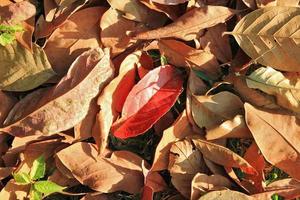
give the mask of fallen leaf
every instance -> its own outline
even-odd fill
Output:
[[[222,23],[217,25],[207,29],[207,30],[204,35],[200,37],[200,44],[204,51],[210,52],[214,55],[215,55],[217,59],[224,63],[226,63],[232,60],[232,56],[231,47],[230,47],[228,35],[223,35],[223,34],[227,29],[227,28],[226,24]]]
[[[198,200],[201,196],[210,191],[219,190],[230,188],[232,187],[232,185],[231,181],[227,178],[223,176],[219,175],[208,175],[200,173],[197,173],[194,177],[192,181],[192,184],[191,200]]]
[[[11,109],[15,104],[16,102],[17,104],[17,99],[12,96],[5,93],[1,91],[0,92],[0,103],[1,101],[0,108],[0,127],[2,127],[3,123]]]
[[[193,118],[198,126],[201,128],[204,127],[210,129],[216,126],[221,124],[225,120],[229,120],[233,119],[236,115],[241,114],[243,109],[243,104],[239,97],[229,92],[225,91],[214,95],[204,96],[192,96],[192,107],[191,107]]]
[[[246,122],[251,132],[256,143],[267,161],[286,172],[293,178],[300,179],[300,177],[297,169],[300,165],[299,152],[300,147],[299,144],[300,137],[298,133],[300,131],[298,118],[285,111],[281,111],[263,110],[246,103],[244,107],[245,107],[245,114]]]
[[[184,111],[181,114],[174,123],[174,124],[167,129],[163,132],[163,135],[156,149],[152,167],[151,170],[155,171],[159,171],[167,169],[169,161],[170,149],[173,143],[182,139],[189,135],[192,135],[193,133],[191,125],[190,125],[186,115],[186,111]]]
[[[239,168],[246,173],[252,174],[256,174],[257,173],[255,169],[244,159],[240,156],[229,149],[220,145],[215,144],[211,142],[196,137],[192,138],[192,140],[195,145],[197,149],[199,149],[204,157],[220,165],[227,167],[232,167]]]
[[[79,11],[74,14],[53,32],[47,41],[45,45],[44,49],[55,72],[62,76],[67,72],[70,66],[75,59],[86,50],[94,48],[101,46],[100,36],[99,21],[106,9],[102,7],[94,7],[90,8],[87,8]]]
[[[141,39],[146,40],[163,38],[174,37],[188,41],[197,38],[199,31],[216,25],[220,23],[223,23],[229,19],[234,15],[234,11],[226,7],[218,6],[206,6],[198,8],[194,8],[190,10],[180,17],[174,22],[170,24],[160,28],[144,32],[137,33],[133,34],[133,39]]]
[[[96,156],[98,155],[96,148],[92,144],[86,143],[76,143],[69,147],[64,149],[56,154],[59,159],[60,159],[64,166],[68,168],[72,173],[77,180],[82,184],[89,186],[91,189],[105,193],[108,193],[121,190],[131,193],[138,193],[143,185],[143,175],[141,170],[130,169],[127,165],[124,166],[116,165],[116,159],[107,159]],[[126,163],[131,163],[130,156]],[[77,155],[75,159],[74,155]]]
[[[292,111],[296,112],[300,112],[300,80],[298,77],[294,77],[290,78],[286,76],[281,72],[277,71],[270,67],[260,67],[250,74],[246,79],[247,86],[254,89],[258,89],[268,94],[276,97],[277,104]]]
[[[151,0],[154,2],[167,5],[175,5],[187,2],[188,1],[190,0]]]
[[[0,58],[1,62],[0,71],[0,89],[10,91],[25,91],[33,89],[46,82],[50,78],[55,75],[55,72],[53,71],[45,53],[41,48],[36,45],[33,46],[33,51],[32,53],[21,45],[21,44],[15,41],[11,44],[4,46],[0,46]]]
[[[231,34],[233,35],[241,47],[252,59],[261,64],[267,66],[271,66],[278,70],[289,71],[299,71],[300,58],[297,56],[300,51],[298,37],[300,27],[294,24],[298,21],[298,17],[300,12],[300,8],[292,7],[285,7],[277,6],[275,7],[268,7],[256,10],[247,15],[240,21],[238,23]]]
[[[210,192],[200,198],[199,200],[234,200],[255,200],[255,198],[236,191],[228,190],[224,190],[220,191],[216,191]]]
[[[174,186],[181,194],[187,198],[191,197],[191,183],[195,175],[199,172],[205,173],[207,170],[200,151],[194,148],[192,144],[186,140],[176,142],[171,146],[169,160],[169,165],[168,169],[172,178],[171,181]]]
[[[17,200],[24,199],[26,198],[28,193],[30,189],[30,185],[18,185],[14,180],[10,180],[1,191],[0,194],[0,198],[2,199]]]
[[[202,50],[198,50],[191,47],[181,42],[174,40],[160,40],[158,43],[159,49],[162,55],[164,55],[167,59],[170,64],[181,67],[189,67],[193,69],[194,70],[199,70],[204,73],[210,78],[214,80],[218,78],[220,75],[220,70],[218,62],[215,56],[212,54],[208,52]]]
[[[134,40],[129,37],[126,33],[132,31],[138,31],[146,30],[146,29],[142,23],[140,23],[126,19],[122,17],[122,13],[114,9],[111,8],[106,11],[102,17],[100,22],[101,32],[101,42],[102,42],[104,46],[112,48],[111,49],[112,57],[114,57],[121,53],[128,48],[137,45],[137,40]]]
[[[101,88],[109,81],[113,74],[113,69],[107,49],[104,52],[99,48],[88,51],[84,53],[75,60],[66,76],[54,87],[47,89],[38,90],[23,99],[18,103],[15,106],[10,113],[9,125],[5,124],[7,126],[0,130],[16,136],[22,137],[30,135],[40,134],[45,135],[51,135],[70,128],[80,122],[87,114],[91,100],[96,96]],[[27,106],[29,101],[31,106]]]
[[[126,98],[122,112],[122,118],[112,126],[112,131],[116,137],[123,138],[134,137],[143,133],[146,131],[166,113],[167,113],[174,104],[178,97],[182,91],[182,87],[183,81],[179,73],[173,66],[167,65],[155,69],[150,72],[139,81],[132,89]]]

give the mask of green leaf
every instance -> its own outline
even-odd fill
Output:
[[[14,35],[9,33],[4,33],[0,34],[0,45],[5,46],[12,43],[15,39]]]
[[[31,183],[31,180],[29,174],[22,172],[18,173],[14,173],[13,175],[14,179],[17,183],[22,185],[26,185]]]
[[[40,156],[40,157],[35,160],[34,159],[33,165],[30,172],[30,177],[32,180],[36,180],[44,177],[46,168],[46,165],[44,156]]]
[[[30,200],[42,200],[42,193],[38,191],[35,189],[33,188],[35,187],[31,187],[29,197],[30,195]]]
[[[58,192],[62,192],[66,187],[63,187],[51,181],[38,181],[34,183],[34,189],[46,195],[46,196],[51,194],[54,193]]]

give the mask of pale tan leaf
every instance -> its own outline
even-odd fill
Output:
[[[18,185],[14,180],[10,180],[1,191],[0,194],[0,199],[15,200],[25,199],[26,198],[28,193],[30,189],[30,185]]]
[[[36,45],[33,46],[33,51],[32,53],[21,45],[21,44],[15,41],[11,44],[4,46],[0,46],[0,60],[1,64],[0,69],[0,89],[4,90],[13,91],[23,91],[30,90],[37,87],[47,81],[51,77],[56,73],[53,71],[45,53],[41,48]]]
[[[220,75],[220,70],[218,62],[215,56],[212,54],[208,52],[202,50],[198,50],[191,47],[181,42],[174,40],[159,40],[158,44],[161,54],[165,56],[170,64],[172,64],[181,67],[190,67],[195,70],[199,70],[203,72],[207,75],[212,79],[217,79]]]
[[[219,175],[208,175],[200,173],[197,173],[194,177],[192,181],[192,185],[191,200],[198,200],[201,196],[210,191],[224,189],[232,187],[233,184],[232,183],[229,179],[223,176]]]
[[[100,38],[100,34],[99,21],[106,9],[102,7],[94,7],[81,10],[72,15],[67,21],[53,32],[47,41],[45,45],[44,49],[54,70],[60,75],[64,75],[68,70],[73,61],[82,53],[87,50],[91,48],[96,48],[101,46]]]
[[[197,38],[199,31],[216,25],[220,23],[223,23],[229,19],[234,15],[234,11],[226,7],[218,6],[206,6],[198,8],[194,8],[190,10],[180,17],[174,22],[168,25],[161,28],[156,29],[149,31],[134,34],[134,39],[142,39],[146,40],[163,38],[174,37],[188,41]]]
[[[297,77],[293,77],[291,78],[287,77],[281,72],[277,71],[270,67],[261,67],[256,70],[246,77],[246,80],[248,87],[260,90],[268,94],[276,97],[277,104],[292,111],[299,113],[300,111],[300,79]]]
[[[288,6],[295,7],[299,7],[299,3],[300,1],[298,0],[277,0],[277,6]]]
[[[67,75],[54,87],[47,89],[37,90],[17,103],[10,113],[10,119],[6,121],[6,126],[0,130],[8,133],[22,137],[30,135],[51,135],[70,128],[79,123],[86,115],[89,108],[90,102],[113,76],[113,67],[111,62],[109,53],[107,49],[104,52],[99,48],[88,51],[79,56],[72,65]]]
[[[270,66],[283,71],[300,71],[299,65],[300,63],[300,59],[299,55],[300,51],[299,47],[300,43],[299,37],[300,33],[300,27],[298,23],[300,14],[300,8],[292,7],[284,7],[278,6],[276,7],[268,7],[256,10],[245,16],[235,27],[232,34],[235,38],[243,50],[253,59],[259,63],[266,66]]]
[[[298,167],[300,166],[300,160],[299,156],[300,148],[300,134],[299,119],[294,116],[290,113],[284,111],[264,110],[256,108],[246,102],[245,106],[246,118],[246,122],[254,138],[256,143],[267,161],[286,172],[292,177],[299,180],[300,179],[300,175],[298,171]]]

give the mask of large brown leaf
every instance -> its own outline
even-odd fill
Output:
[[[101,44],[99,34],[100,34],[99,21],[101,17],[105,11],[105,8],[101,7],[94,7],[85,9],[79,11],[73,15],[62,25],[53,32],[50,37],[47,41],[44,49],[54,70],[60,75],[64,75],[67,71],[73,61],[82,53],[87,50],[91,48],[98,48]]]
[[[70,128],[80,122],[87,114],[91,100],[95,97],[102,88],[113,75],[113,69],[108,51],[103,52],[99,47],[88,51],[79,56],[72,65],[67,75],[53,88],[39,90],[29,95],[20,101],[12,110],[9,117],[6,122],[7,126],[0,130],[11,134],[11,135],[23,137],[36,134],[51,135]]]
[[[108,193],[117,191],[122,190],[131,193],[138,193],[143,185],[143,174],[141,168],[138,167],[137,163],[137,159],[135,155],[129,152],[123,153],[118,154],[111,158],[103,158],[99,157],[96,148],[92,144],[86,143],[76,143],[71,146],[57,153],[57,157],[58,157],[65,167],[69,169],[77,180],[81,183],[88,186],[93,189],[104,193]]]
[[[170,37],[174,37],[188,41],[197,38],[199,31],[216,25],[220,23],[224,23],[224,22],[232,17],[234,13],[234,11],[226,7],[218,6],[206,6],[198,8],[194,8],[190,10],[183,15],[174,22],[168,25],[161,28],[156,29],[149,31],[134,34],[134,39],[147,39],[145,40],[164,38]]]
[[[300,160],[299,156],[300,148],[300,134],[299,119],[292,115],[292,114],[285,111],[281,111],[263,110],[246,103],[245,105],[246,119],[247,124],[259,148],[267,161],[286,172],[292,177],[299,180],[300,176],[298,169],[300,165]]]

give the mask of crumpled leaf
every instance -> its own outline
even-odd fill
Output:
[[[114,57],[119,54],[123,52],[126,49],[130,47],[134,46],[138,44],[137,40],[134,40],[127,35],[127,32],[134,31],[139,31],[146,30],[146,27],[141,23],[140,23],[126,19],[122,17],[122,13],[114,9],[111,8],[106,11],[102,17],[100,22],[101,32],[101,41],[105,47],[110,47],[111,49],[112,57]]]
[[[181,67],[190,67],[195,70],[199,70],[203,72],[213,80],[217,79],[220,75],[220,70],[218,62],[215,56],[212,54],[208,52],[202,50],[198,50],[191,47],[190,47],[182,42],[181,42],[174,40],[159,40],[158,44],[161,54],[165,56],[170,64]]]
[[[108,51],[103,52],[99,47],[88,51],[84,53],[75,60],[66,76],[54,87],[47,89],[38,90],[32,93],[20,101],[12,110],[9,115],[4,128],[0,129],[0,130],[8,133],[12,135],[21,137],[38,134],[47,135],[51,135],[70,128],[77,124],[84,118],[88,111],[90,102],[98,93],[101,88],[109,81],[113,74],[113,68]],[[31,106],[27,106],[29,101]]]
[[[87,8],[79,11],[74,14],[53,32],[47,41],[45,45],[44,49],[54,70],[60,75],[64,75],[68,70],[70,66],[75,59],[77,57],[85,51],[89,49],[96,48],[101,46],[100,37],[99,21],[106,9],[102,7],[93,7],[91,8]]]
[[[192,185],[191,200],[198,200],[201,196],[210,191],[226,189],[232,187],[232,182],[227,178],[223,176],[216,174],[218,175],[208,175],[200,173],[197,173],[194,177],[192,181]]]
[[[66,148],[59,152],[57,154],[58,159],[62,162],[65,167],[70,170],[76,179],[81,183],[88,186],[92,189],[105,193],[115,192],[120,190],[125,191],[131,193],[138,193],[143,185],[143,175],[141,167],[138,167],[137,158],[135,158],[133,153],[126,153],[125,161],[120,155],[116,155],[111,158],[103,158],[99,157],[97,151],[93,145],[88,143],[80,142],[74,144],[67,148]]]
[[[0,70],[0,89],[8,91],[25,91],[33,89],[37,87],[45,82],[50,78],[55,75],[55,73],[52,68],[45,53],[41,48],[36,45],[33,46],[33,51],[32,53],[21,45],[21,44],[15,41],[11,44],[6,46],[0,46],[0,63],[1,61]]]
[[[145,132],[166,113],[167,113],[174,104],[178,97],[182,91],[182,87],[183,81],[179,72],[172,66],[166,65],[157,68],[151,71],[140,80],[132,89],[126,98],[122,112],[122,118],[112,126],[112,131],[116,137],[123,138],[133,137],[141,134]]]
[[[200,151],[194,149],[192,144],[186,140],[176,142],[172,145],[170,150],[169,165],[168,169],[169,169],[172,178],[171,181],[174,186],[181,194],[187,198],[191,197],[191,183],[195,175],[199,172],[205,173],[207,170]]]
[[[190,10],[180,17],[174,22],[170,24],[160,28],[149,31],[138,33],[133,34],[133,39],[141,39],[146,40],[163,38],[174,37],[188,41],[197,38],[199,31],[216,25],[220,23],[223,23],[234,15],[234,11],[226,7],[218,6],[205,6],[198,8],[194,8]]]
[[[188,1],[190,0],[151,0],[154,2],[167,5],[175,5],[187,2]]]
[[[276,97],[277,104],[283,107],[295,112],[300,112],[300,79],[296,76],[290,78],[281,73],[282,72],[277,71],[270,67],[260,67],[249,75],[246,79],[247,86],[254,89],[258,89],[268,94]]]
[[[267,161],[286,172],[292,177],[298,180],[300,179],[300,176],[297,170],[300,164],[299,152],[300,148],[299,144],[300,137],[298,133],[300,132],[299,119],[289,113],[285,111],[281,111],[263,110],[246,103],[245,106],[245,110],[246,122],[251,132],[256,143]]]
[[[300,34],[298,23],[299,18],[300,8],[292,7],[285,7],[277,6],[275,7],[268,7],[256,10],[248,14],[240,21],[238,23],[231,34],[233,35],[243,50],[253,59],[257,62],[263,65],[272,67],[279,70],[288,71],[300,71],[299,65],[300,61],[298,54],[300,52],[298,35]]]

